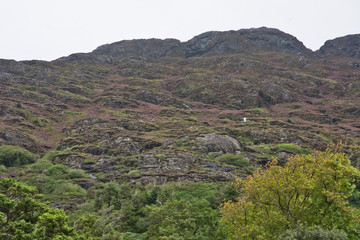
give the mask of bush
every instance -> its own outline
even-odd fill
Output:
[[[85,174],[83,170],[79,169],[73,169],[69,171],[69,177],[72,179],[77,178],[81,178],[85,177]]]
[[[50,176],[55,177],[59,177],[64,176],[62,175],[68,173],[69,167],[66,166],[61,164],[57,164],[55,165],[54,165],[48,169],[48,172]]]
[[[210,207],[208,202],[205,200],[197,200],[190,202],[183,200],[171,200],[160,206],[156,206],[150,207],[149,221],[153,223],[149,228],[147,232],[149,239],[177,239],[186,240],[213,239],[213,240],[220,239],[225,239],[225,237],[219,229],[218,212]]]
[[[0,172],[5,172],[6,171],[6,167],[4,165],[0,165]]]
[[[131,177],[136,177],[141,175],[142,174],[141,170],[133,170],[129,171],[126,175],[126,176]]]
[[[169,201],[173,199],[178,200],[184,200],[190,202],[200,200],[205,200],[209,202],[212,208],[217,208],[220,203],[221,195],[221,186],[218,184],[199,182],[183,181],[185,182],[177,183],[170,182],[162,185],[158,191],[156,197],[159,201],[163,203]]]
[[[282,143],[284,144],[279,144],[275,146],[275,151],[279,152],[282,151],[283,151],[296,154],[309,154],[313,152],[313,151],[309,149],[303,148],[301,146],[291,143]]]
[[[235,166],[242,167],[249,166],[249,159],[245,157],[242,155],[236,155],[227,153],[227,154],[222,155],[215,159],[217,160],[224,163]]]
[[[0,146],[0,164],[1,164],[7,167],[16,167],[28,164],[34,163],[36,160],[37,156],[29,151],[18,146],[5,145],[1,145],[3,146]]]
[[[34,163],[35,164],[30,165],[29,170],[32,172],[41,173],[45,170],[47,170],[54,165],[55,164],[53,164],[49,161],[45,159],[39,159],[39,160]]]
[[[50,161],[54,161],[56,156],[62,154],[72,152],[70,151],[72,150],[68,149],[63,151],[59,150],[52,150],[46,153],[46,154],[42,159]]]
[[[54,195],[59,195],[63,197],[82,197],[86,195],[86,190],[82,188],[78,185],[74,184],[70,182],[65,181],[63,182],[62,182],[57,185],[56,184],[56,189],[51,193]]]

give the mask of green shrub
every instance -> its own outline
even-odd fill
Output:
[[[6,171],[6,167],[4,165],[0,165],[0,172],[5,172]]]
[[[166,155],[164,154],[157,154],[156,157],[161,159],[165,159],[166,157]]]
[[[227,153],[228,154],[224,154],[216,158],[216,160],[217,160],[224,163],[231,165],[240,167],[244,167],[249,166],[249,159],[246,157],[242,155],[238,155]]]
[[[51,176],[56,178],[61,177],[65,174],[68,173],[69,169],[70,168],[66,166],[61,164],[57,164],[55,165],[54,165],[48,169],[48,174]]]
[[[53,164],[49,161],[45,159],[39,159],[39,160],[34,163],[35,164],[30,165],[29,170],[32,172],[41,173],[45,170],[47,170],[54,165],[55,164]]]
[[[0,164],[1,164],[7,167],[16,167],[28,164],[34,163],[36,160],[37,156],[29,151],[18,146],[5,145],[1,145],[3,146],[0,146]]]
[[[62,154],[71,152],[71,150],[69,149],[67,150],[62,151],[60,150],[52,150],[47,153],[43,158],[42,156],[42,159],[52,161],[54,161],[56,156]]]
[[[139,176],[142,174],[141,170],[133,170],[129,171],[126,175],[130,177],[134,177]]]
[[[160,187],[160,192],[159,190],[157,198],[162,202],[164,202],[173,199],[180,200],[184,200],[190,202],[197,200],[204,200],[208,201],[213,208],[215,208],[220,204],[219,201],[221,193],[220,189],[221,185],[210,183],[185,181],[180,183],[174,183],[170,182],[165,184]]]
[[[85,174],[83,170],[79,169],[71,169],[69,172],[69,177],[72,179],[77,178],[81,178],[85,177]]]
[[[268,112],[264,109],[260,108],[255,108],[251,110],[253,110],[253,111],[258,113],[259,114],[266,113]]]
[[[71,183],[72,182],[70,182],[65,181],[57,185],[56,186],[55,190],[51,193],[54,195],[60,195],[63,197],[78,197],[85,196],[86,194],[86,190],[80,187],[79,185]]]
[[[274,149],[278,152],[283,151],[296,154],[309,154],[313,152],[313,151],[309,149],[303,148],[300,146],[296,144],[290,143],[282,143],[284,144],[280,144],[276,145]]]

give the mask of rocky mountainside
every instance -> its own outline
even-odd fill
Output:
[[[144,184],[186,180],[201,181],[229,181],[235,176],[244,177],[276,155],[283,161],[292,154],[310,152],[314,149],[324,149],[328,145],[342,140],[351,143],[359,143],[360,129],[360,67],[359,51],[360,35],[353,35],[329,41],[316,53],[308,49],[296,38],[277,29],[260,28],[223,32],[209,32],[201,34],[186,42],[170,39],[162,40],[156,39],[123,41],[101,46],[92,52],[75,54],[50,62],[0,60],[0,145],[16,145],[51,160],[53,164],[62,164],[74,169],[82,169],[88,175],[76,183],[88,186],[97,181],[139,182]],[[351,154],[353,165],[360,166],[360,156]],[[20,174],[15,171],[7,174]]]
[[[86,60],[96,60],[101,62],[110,57],[119,57],[147,59],[157,59],[165,57],[181,57],[190,58],[188,57],[242,53],[251,53],[261,51],[274,51],[291,53],[295,54],[312,56],[313,52],[305,47],[301,42],[294,37],[279,30],[262,27],[263,28],[243,29],[238,31],[218,32],[208,32],[201,34],[186,42],[181,42],[175,39],[167,39],[163,40],[157,39],[149,39],[127,40],[104,45],[99,47],[89,54],[74,54],[66,58],[62,58],[62,60],[77,60],[81,59]]]
[[[331,40],[326,41],[324,45],[320,48],[318,52],[323,56],[338,56],[356,58],[360,58],[360,34],[356,34],[352,35],[349,35]]]

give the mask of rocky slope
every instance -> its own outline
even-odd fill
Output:
[[[305,153],[315,149],[323,149],[329,144],[342,140],[351,143],[359,143],[360,129],[360,63],[358,51],[359,36],[355,35],[328,41],[317,53],[313,53],[294,37],[275,29],[261,28],[224,32],[212,32],[204,33],[184,43],[173,39],[160,40],[156,39],[123,41],[102,46],[90,53],[75,54],[50,62],[0,60],[0,145],[17,145],[41,156],[50,154],[52,163],[67,165],[74,169],[83,169],[88,176],[80,182],[104,181],[137,182],[143,183],[190,180],[197,181],[229,181],[235,176],[244,177],[276,155],[283,161],[293,153]],[[360,158],[354,153],[352,157],[354,165],[359,164]],[[249,161],[246,166],[239,163]]]
[[[360,34],[355,34],[353,35],[349,35],[331,40],[326,41],[324,45],[320,48],[318,52],[320,54],[324,56],[337,56],[355,58],[360,58]]]

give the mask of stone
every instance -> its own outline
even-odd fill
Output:
[[[55,160],[55,162],[63,164],[68,166],[73,169],[80,169],[84,161],[85,157],[80,155],[74,154],[59,154],[61,155],[57,155],[54,160]]]
[[[207,134],[203,134],[196,138],[197,144],[198,142],[198,147],[204,152],[208,154],[214,154],[221,155],[227,153],[236,154],[240,154],[242,148],[239,142],[235,139],[229,136],[225,135],[221,135],[213,133],[209,133]]]
[[[151,171],[161,173],[167,173],[172,172],[176,173],[189,171],[191,167],[195,162],[195,157],[192,153],[184,152],[157,152],[156,154],[152,153],[153,154],[146,154],[138,158],[138,167],[145,171]]]
[[[9,145],[16,145],[25,148],[31,152],[35,153],[39,153],[40,151],[40,146],[30,137],[24,133],[15,130],[9,129],[3,129],[5,130],[0,130],[0,139],[1,139]]]

